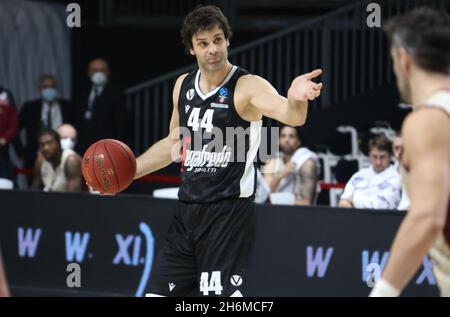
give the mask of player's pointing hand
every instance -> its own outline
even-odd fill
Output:
[[[322,74],[322,69],[317,69],[309,73],[304,74],[295,78],[292,83],[289,89],[288,94],[289,97],[299,101],[305,101],[309,100],[311,101],[320,96],[321,91],[322,87],[322,83],[316,83],[311,81]]]

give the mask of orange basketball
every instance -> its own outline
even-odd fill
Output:
[[[84,154],[82,162],[82,173],[86,183],[94,189],[102,193],[115,194],[124,190],[132,183],[136,172],[136,159],[130,148],[125,144],[117,140],[111,139],[103,139],[91,145]]]

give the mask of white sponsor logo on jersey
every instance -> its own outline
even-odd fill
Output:
[[[224,146],[223,150],[220,152],[209,152],[205,150],[209,145],[205,145],[202,151],[198,151],[186,150],[186,158],[184,164],[187,171],[191,171],[195,167],[226,167],[230,161],[232,153],[228,148],[228,146]]]
[[[212,103],[209,105],[213,108],[217,108],[228,109],[229,107],[229,105],[228,104]]]
[[[195,92],[195,90],[193,89],[191,89],[187,91],[186,96],[186,97],[188,100],[192,100],[194,96]]]

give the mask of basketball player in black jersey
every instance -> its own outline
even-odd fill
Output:
[[[173,109],[168,136],[155,144],[137,159],[136,179],[156,171],[177,160],[181,160],[181,182],[178,207],[164,247],[158,253],[152,270],[147,296],[244,296],[247,279],[246,264],[251,251],[255,227],[255,209],[254,200],[256,173],[254,161],[260,141],[260,132],[263,115],[288,125],[297,126],[303,125],[307,117],[308,101],[319,97],[323,85],[311,81],[322,73],[320,69],[293,79],[287,98],[282,96],[265,80],[231,64],[228,60],[229,40],[232,34],[226,18],[216,6],[203,6],[192,11],[185,19],[181,32],[186,51],[197,58],[198,68],[191,73],[182,75],[177,79],[173,92]]]

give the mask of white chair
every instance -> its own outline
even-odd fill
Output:
[[[0,178],[0,189],[8,190],[12,190],[14,187],[14,185],[12,181],[8,179]]]
[[[295,195],[291,193],[280,192],[276,193],[272,193],[270,194],[270,198],[271,204],[278,205],[294,205],[295,201]]]
[[[178,194],[179,188],[177,187],[175,188],[168,188],[158,189],[153,191],[153,197],[155,198],[174,199],[178,199]]]

